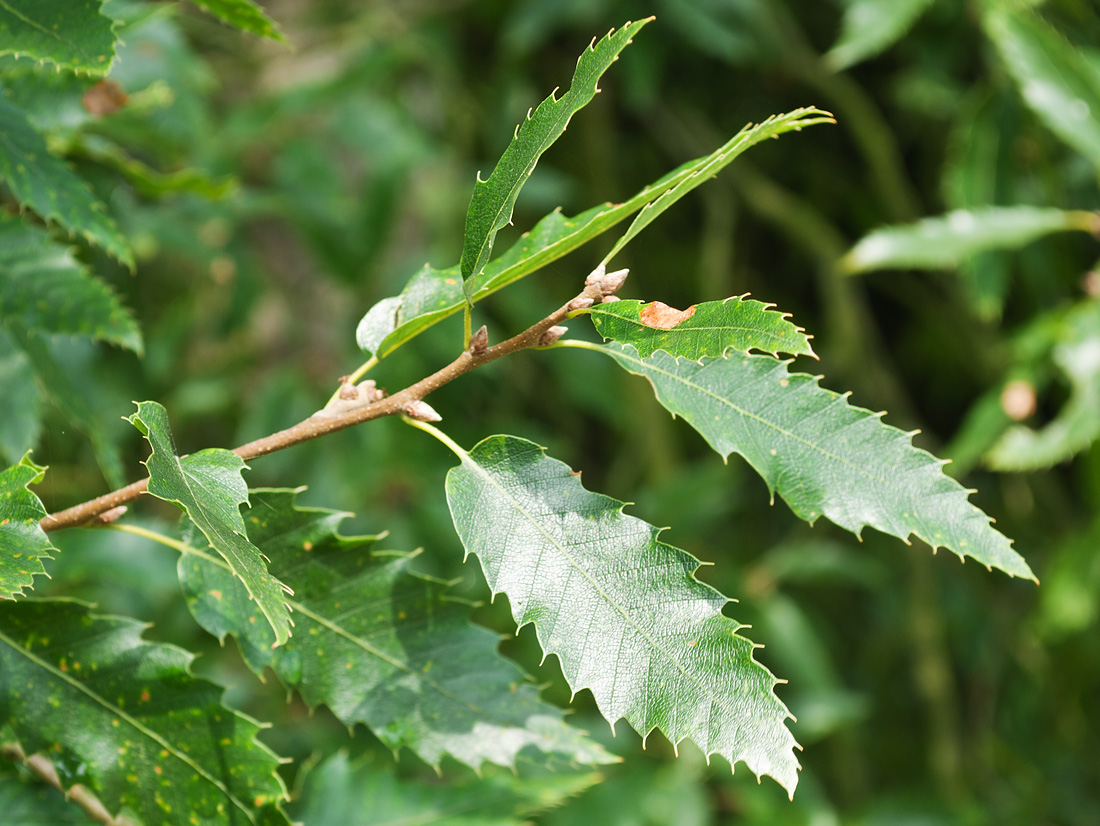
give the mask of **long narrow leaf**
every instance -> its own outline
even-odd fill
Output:
[[[721,614],[728,598],[694,578],[699,560],[658,540],[660,529],[622,512],[623,503],[586,490],[568,466],[546,456],[541,448],[526,440],[504,435],[486,438],[467,453],[451,443],[462,463],[448,473],[446,488],[452,516],[466,551],[478,556],[492,593],[506,593],[517,625],[533,623],[544,652],[557,655],[572,690],[590,689],[604,717],[613,723],[624,717],[643,737],[658,727],[675,743],[690,738],[708,755],[721,754],[733,764],[742,759],[756,775],[769,774],[793,795],[799,766],[793,752],[796,743],[783,722],[791,715],[772,692],[777,680],[753,658],[754,644],[737,633],[742,626]]]
[[[564,132],[573,114],[592,100],[598,90],[599,80],[636,33],[653,18],[629,23],[617,31],[613,30],[598,43],[594,42],[579,58],[570,88],[559,100],[552,94],[539,105],[516,130],[516,134],[487,180],[476,182],[467,215],[461,269],[464,282],[480,273],[488,262],[496,233],[510,222],[515,202],[520,190],[532,173],[540,157]],[[469,284],[466,289],[467,296],[473,295]]]
[[[811,522],[823,515],[838,525],[858,534],[866,524],[904,540],[913,534],[935,548],[944,547],[1015,576],[1034,579],[1032,571],[1004,535],[992,528],[989,517],[968,501],[968,491],[942,472],[944,462],[912,446],[910,434],[881,423],[880,415],[849,405],[845,396],[818,387],[818,377],[788,372],[788,363],[766,356],[729,353],[726,358],[694,362],[660,353],[643,360],[632,347],[612,344],[599,348],[627,370],[650,379],[660,403],[693,426],[722,457],[740,453],[799,517]]]

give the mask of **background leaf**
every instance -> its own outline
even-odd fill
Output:
[[[24,600],[14,603],[0,603],[0,724],[8,723],[26,753],[47,753],[66,787],[78,782],[90,788],[112,813],[130,809],[148,826],[189,822],[209,826],[256,821],[256,808],[286,796],[276,772],[278,757],[254,739],[260,725],[222,706],[219,687],[189,674],[190,655],[178,648],[141,641],[142,625],[127,618],[94,616],[86,605],[64,600]]]
[[[29,330],[85,336],[118,344],[138,353],[142,351],[141,334],[134,319],[107,285],[90,274],[86,268],[73,257],[71,249],[52,240],[47,231],[24,220],[0,215],[0,319],[16,318]]]
[[[41,560],[51,558],[48,553],[53,547],[38,522],[47,514],[39,498],[29,490],[29,485],[39,483],[44,477],[46,468],[36,465],[27,453],[19,463],[0,472],[0,599],[12,599],[23,594],[23,588],[31,586],[35,575],[46,574]]]
[[[149,493],[179,506],[202,532],[213,548],[225,559],[233,573],[243,584],[249,597],[253,599],[274,631],[274,645],[281,645],[289,639],[291,623],[286,597],[290,590],[267,570],[261,552],[248,540],[239,507],[248,502],[247,488],[241,475],[245,463],[236,454],[224,449],[206,449],[182,458],[176,454],[165,409],[155,402],[140,402],[136,413],[127,419],[149,440],[152,452],[145,463],[150,475]]]
[[[241,30],[282,42],[286,41],[273,22],[265,13],[261,7],[251,0],[190,0],[196,5],[215,15],[227,23]]]
[[[5,759],[0,762],[0,811],[4,812],[5,826],[71,826],[76,823],[82,826],[93,826],[96,822],[82,812],[59,791],[43,782],[32,779],[26,769]],[[7,740],[4,734],[0,732],[0,741]],[[0,743],[0,752],[5,748]]]
[[[324,703],[349,727],[362,722],[395,752],[405,745],[435,767],[446,753],[477,770],[486,761],[515,768],[518,752],[530,746],[578,763],[607,763],[616,759],[563,721],[561,710],[539,701],[538,690],[517,667],[497,654],[497,636],[470,623],[470,606],[448,594],[447,584],[410,571],[410,555],[373,551],[374,537],[340,537],[335,530],[347,513],[297,507],[291,490],[253,490],[248,535],[265,554],[275,575],[295,586],[296,636],[284,646],[272,649],[273,633],[259,618],[239,581],[217,561],[199,554],[185,554],[179,561],[180,579],[193,615],[203,627],[220,638],[233,633],[250,668],[259,675],[269,665],[288,689],[297,689],[312,708]],[[201,549],[203,536],[192,525],[185,533],[186,542]]]
[[[1031,570],[1006,537],[991,527],[989,517],[968,501],[968,492],[940,470],[944,462],[911,445],[912,435],[881,423],[880,415],[849,405],[845,396],[820,388],[814,376],[788,372],[788,363],[765,356],[728,354],[726,358],[693,362],[659,352],[644,360],[629,346],[610,344],[600,348],[625,369],[649,379],[661,404],[693,426],[722,457],[737,452],[765,479],[770,491],[779,493],[795,514],[811,523],[822,515],[858,535],[865,524],[907,541],[914,534],[936,549],[941,546],[1017,577],[1034,578]]]
[[[588,310],[597,331],[605,338],[632,345],[644,357],[658,350],[694,360],[707,356],[720,357],[729,347],[743,353],[754,349],[774,355],[781,352],[797,355],[814,355],[804,330],[789,321],[789,315],[772,310],[773,305],[740,297],[734,297],[721,301],[705,302],[689,307],[690,315],[671,329],[658,329],[646,315],[655,305],[633,300],[601,303]]]
[[[294,816],[305,826],[329,826],[333,824],[354,824],[358,826],[392,826],[396,824],[432,824],[436,826],[514,826],[530,822],[529,817],[556,805],[601,780],[598,774],[557,774],[534,778],[494,772],[472,779],[433,784],[400,779],[392,772],[364,762],[353,763],[345,754],[337,754],[310,770],[302,783],[301,804],[294,809]]]
[[[132,269],[134,265],[133,255],[102,203],[95,198],[85,182],[74,174],[64,162],[50,152],[43,136],[36,131],[23,112],[0,95],[0,175],[20,203],[32,209],[44,218],[58,223],[70,232],[78,232],[90,242],[99,246]]]
[[[1100,69],[1086,57],[1085,51],[1074,45],[1033,12],[1007,3],[988,2],[982,17],[985,33],[996,48],[1026,103],[1058,137],[1090,159],[1094,167],[1100,170]]]
[[[743,626],[721,614],[728,598],[694,578],[699,560],[658,540],[659,528],[622,513],[623,503],[585,490],[567,465],[547,457],[538,445],[512,436],[492,436],[480,442],[447,474],[447,498],[457,531],[467,552],[478,556],[492,593],[506,593],[518,627],[533,622],[544,653],[557,655],[572,691],[590,689],[604,717],[613,723],[624,717],[644,737],[658,727],[675,743],[690,738],[707,754],[720,754],[733,764],[742,759],[756,775],[769,774],[793,795],[799,765],[793,754],[795,742],[783,722],[791,715],[772,692],[777,680],[753,658],[754,644],[736,633]]]
[[[827,65],[835,71],[840,71],[882,52],[902,37],[934,0],[848,0],[842,21],[842,29],[837,41],[824,58]]]
[[[114,22],[100,12],[103,0],[5,0],[0,7],[0,55],[24,56],[54,64],[59,68],[105,76],[115,56]]]
[[[1021,206],[1005,207],[988,206],[971,210],[957,210],[941,217],[927,218],[912,224],[878,229],[863,238],[846,254],[841,263],[848,272],[860,272],[879,269],[946,269],[955,267],[971,256],[985,251],[1019,249],[1048,234],[1066,231],[1096,232],[1100,226],[1100,217],[1090,212]]]
[[[479,274],[488,262],[496,232],[510,223],[514,205],[520,190],[534,169],[540,157],[564,132],[572,116],[595,96],[599,79],[640,29],[653,18],[629,22],[617,31],[613,30],[598,43],[593,43],[579,58],[570,88],[559,100],[552,93],[518,127],[514,138],[504,152],[488,179],[476,182],[467,214],[461,269],[464,281]],[[472,284],[466,283],[466,295],[472,295]]]

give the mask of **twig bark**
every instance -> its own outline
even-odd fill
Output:
[[[470,347],[447,366],[394,394],[362,405],[336,411],[324,409],[291,427],[233,449],[245,461],[290,447],[368,421],[387,416],[413,412],[413,406],[434,391],[476,368],[519,350],[540,346],[544,334],[581,306],[588,306],[604,297],[598,285],[588,285],[578,296],[523,332],[494,346],[488,346],[475,335],[471,341]],[[135,500],[147,490],[149,480],[146,478],[104,495],[45,517],[39,523],[45,532],[86,525],[105,513]]]

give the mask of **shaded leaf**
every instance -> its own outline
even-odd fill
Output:
[[[812,523],[822,515],[857,535],[866,524],[906,541],[914,534],[934,548],[944,547],[1015,576],[1034,579],[1031,570],[1006,537],[991,527],[989,517],[968,501],[968,491],[942,472],[943,461],[911,445],[911,434],[883,424],[880,415],[848,404],[847,397],[819,387],[815,376],[788,372],[788,363],[770,357],[729,353],[726,358],[693,362],[659,352],[643,360],[632,347],[610,344],[599,348],[627,370],[650,379],[660,403],[693,426],[722,457],[738,452],[764,479],[773,493],[778,492],[797,516]]]
[[[683,318],[652,312],[665,306],[657,302],[646,304],[632,299],[596,305],[588,311],[598,332],[605,338],[634,346],[644,358],[657,350],[695,360],[707,356],[718,357],[731,348],[744,353],[754,349],[774,355],[781,352],[797,355],[814,355],[803,329],[789,321],[789,315],[771,310],[772,305],[742,297],[735,297],[720,301],[705,302],[688,308]]]
[[[54,64],[60,68],[100,75],[107,74],[115,55],[114,21],[100,13],[103,0],[5,0],[0,5],[0,55],[24,56]]]
[[[777,680],[753,658],[754,644],[736,632],[743,626],[721,614],[728,598],[694,578],[699,560],[658,540],[659,528],[622,513],[623,503],[586,490],[568,466],[546,456],[539,446],[517,437],[493,435],[466,453],[452,444],[462,463],[447,474],[447,497],[457,531],[467,552],[478,556],[492,592],[506,594],[519,627],[533,622],[544,652],[557,655],[572,691],[590,689],[604,717],[613,723],[624,717],[643,737],[659,727],[674,744],[690,738],[708,755],[721,754],[733,764],[742,759],[756,775],[769,774],[793,795],[799,766],[792,751],[796,743],[783,722],[791,715],[772,692]]]
[[[137,413],[127,418],[149,441],[152,451],[145,463],[150,475],[149,493],[179,506],[204,535],[212,547],[223,557],[235,576],[241,581],[249,597],[254,600],[274,632],[274,645],[282,645],[290,636],[291,618],[285,595],[291,591],[267,570],[262,553],[246,537],[240,506],[248,502],[247,488],[241,474],[245,465],[238,455],[223,449],[206,449],[182,458],[177,455],[172,439],[165,408],[154,402],[140,402]]]
[[[51,559],[49,552],[54,549],[39,523],[47,513],[38,497],[29,490],[29,485],[39,483],[44,477],[46,468],[35,464],[27,453],[19,463],[0,472],[0,600],[23,596],[23,588],[33,585],[33,576],[46,574],[41,559]]]
[[[238,29],[281,42],[286,42],[283,36],[260,6],[251,0],[190,0],[195,5],[202,8]]]
[[[594,41],[580,57],[569,90],[559,99],[552,93],[518,126],[514,137],[487,180],[477,180],[467,214],[461,269],[467,297],[474,294],[468,279],[479,274],[488,262],[496,233],[510,222],[515,202],[520,190],[533,171],[540,157],[564,132],[572,115],[592,100],[598,90],[598,81],[637,32],[653,18],[629,22],[616,32],[613,28],[598,44]]]
[[[616,243],[601,262],[605,265],[638,234],[662,213],[687,194],[713,177],[747,149],[767,139],[812,125],[835,122],[831,114],[812,107],[806,107],[787,113],[772,116],[759,124],[746,126],[718,150],[681,168],[678,172],[676,183],[646,205],[636,217],[626,232]]]
[[[39,389],[35,382],[34,372],[25,354],[20,351],[5,330],[0,325],[0,385],[3,389],[5,399],[13,401],[5,406],[4,415],[0,417],[0,463],[14,463],[30,448],[36,444],[41,427],[41,402]]]
[[[366,724],[390,749],[408,747],[436,767],[446,753],[477,770],[486,761],[514,768],[519,751],[530,746],[579,763],[607,763],[617,759],[564,722],[561,711],[539,700],[538,691],[515,665],[498,655],[496,635],[469,622],[470,606],[448,595],[447,583],[410,572],[411,555],[373,551],[375,537],[340,537],[335,530],[347,513],[296,507],[294,490],[255,490],[247,523],[250,537],[269,559],[272,573],[295,585],[296,634],[286,645],[272,650],[272,630],[257,620],[257,611],[237,579],[215,559],[199,553],[182,556],[178,570],[190,610],[202,626],[220,638],[234,634],[249,666],[258,674],[269,665],[288,689],[297,689],[311,707],[325,703],[345,725]],[[206,545],[193,525],[185,533],[185,541],[199,549]]]
[[[95,823],[59,791],[43,782],[29,776],[29,772],[17,764],[4,759],[0,763],[0,812],[4,813],[4,826],[72,826],[76,824],[91,826]]]
[[[912,224],[888,227],[874,231],[860,240],[841,260],[842,267],[851,273],[890,268],[925,269],[948,269],[956,267],[970,256],[986,251],[1019,249],[1048,234],[1065,231],[1096,232],[1100,226],[1100,218],[1091,212],[1022,206],[1001,207],[989,206],[970,210],[955,210],[943,216],[927,218]]]
[[[22,219],[0,216],[0,319],[17,319],[29,330],[85,336],[118,344],[139,353],[142,349],[141,334],[134,319],[108,286],[90,274],[85,266],[76,260],[69,248],[54,241],[47,231]]]
[[[48,754],[66,788],[78,782],[91,789],[112,813],[127,808],[149,826],[186,822],[209,826],[258,822],[256,808],[286,796],[276,771],[280,759],[254,738],[261,726],[221,705],[222,688],[189,674],[192,655],[174,646],[144,642],[140,635],[145,626],[127,618],[95,616],[86,605],[74,601],[32,599],[0,604],[0,725],[8,723],[26,753]]]
[[[984,30],[998,51],[1025,102],[1058,137],[1090,159],[1094,166],[1100,169],[1100,74],[1079,50],[1032,11],[1003,4],[988,3],[982,17]]]
[[[336,754],[308,772],[302,786],[301,805],[295,808],[295,817],[305,826],[332,826],[336,824],[354,824],[358,826],[392,826],[396,824],[432,824],[436,826],[518,826],[532,815],[552,807],[601,780],[598,774],[556,774],[534,778],[522,777],[498,772],[460,782],[433,785],[399,779],[394,773],[363,762],[352,763],[345,754]]]
[[[107,215],[105,206],[95,198],[88,186],[61,159],[50,152],[44,138],[33,128],[25,113],[0,96],[0,174],[18,201],[36,212],[44,218],[58,223],[70,232],[78,232],[90,242],[101,247],[124,264],[133,268],[133,255],[111,218]]]
[[[1015,471],[1043,468],[1065,460],[1088,447],[1100,436],[1100,301],[1090,300],[1082,303],[1058,320],[1056,335],[1049,358],[1058,371],[1069,380],[1070,395],[1053,420],[1037,429],[1016,422],[1007,428],[984,457],[987,464],[996,470]]]
[[[849,0],[844,13],[841,32],[836,43],[824,57],[826,64],[835,71],[840,71],[882,52],[902,37],[935,0]]]

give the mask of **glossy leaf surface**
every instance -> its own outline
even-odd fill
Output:
[[[649,379],[661,404],[693,426],[722,457],[738,452],[788,504],[795,514],[811,523],[823,515],[840,526],[857,534],[867,525],[907,541],[913,534],[936,549],[942,547],[1018,577],[1035,578],[1030,569],[1005,536],[991,526],[989,517],[968,501],[968,491],[942,472],[942,461],[912,446],[910,434],[884,424],[876,414],[849,404],[846,396],[819,387],[817,377],[789,372],[787,363],[765,356],[730,353],[726,358],[692,362],[659,352],[644,360],[633,348],[611,344],[601,348],[625,369]]]
[[[772,692],[777,680],[753,658],[754,644],[737,633],[742,626],[721,614],[728,598],[694,578],[699,560],[658,540],[660,529],[622,512],[623,502],[585,490],[574,472],[529,441],[510,436],[492,436],[477,444],[447,476],[447,497],[456,528],[466,550],[479,558],[491,591],[507,595],[517,625],[533,623],[544,652],[557,655],[572,691],[590,689],[603,716],[613,723],[623,717],[644,737],[657,727],[674,743],[690,738],[708,755],[720,754],[732,763],[743,760],[756,775],[770,774],[791,794],[798,780],[793,738],[783,722],[791,715]]]
[[[789,321],[789,315],[772,310],[773,305],[740,297],[735,297],[720,301],[703,302],[678,312],[657,302],[644,304],[636,299],[597,304],[588,311],[598,332],[605,338],[632,345],[644,358],[659,349],[676,356],[697,360],[706,356],[719,357],[729,348],[745,353],[753,349],[772,354],[814,355],[803,329]]]
[[[241,474],[245,464],[235,453],[221,449],[206,449],[182,458],[176,454],[165,409],[155,402],[140,402],[137,413],[127,419],[149,440],[152,452],[145,464],[150,474],[149,493],[179,506],[202,532],[210,544],[224,559],[274,631],[274,645],[281,645],[289,639],[292,624],[286,598],[289,589],[268,571],[262,554],[247,538],[239,506],[248,502],[247,488]]]
[[[342,537],[335,531],[347,514],[322,509],[298,508],[290,490],[254,490],[247,522],[249,536],[270,560],[272,573],[295,586],[295,635],[287,645],[272,649],[273,636],[239,582],[217,559],[189,553],[180,559],[179,574],[190,609],[201,625],[221,639],[234,634],[249,666],[258,674],[270,666],[287,688],[299,690],[311,708],[324,703],[349,727],[362,722],[393,750],[406,746],[434,766],[447,754],[477,770],[485,761],[514,768],[519,751],[529,746],[577,763],[607,763],[616,759],[563,720],[561,710],[539,701],[538,690],[517,667],[497,654],[497,636],[469,622],[470,605],[448,595],[446,583],[411,572],[411,555],[376,551],[374,537]],[[184,534],[188,543],[201,548],[203,538],[193,526]]]
[[[143,625],[127,618],[95,616],[86,605],[66,600],[25,600],[0,604],[0,723],[9,725],[26,753],[47,753],[66,788],[77,782],[89,787],[112,813],[128,808],[148,826],[189,823],[211,826],[261,822],[256,808],[279,801],[286,793],[275,771],[280,760],[254,738],[261,726],[221,705],[222,688],[189,674],[190,654],[172,646],[142,641]],[[262,822],[287,822],[268,812]]]

